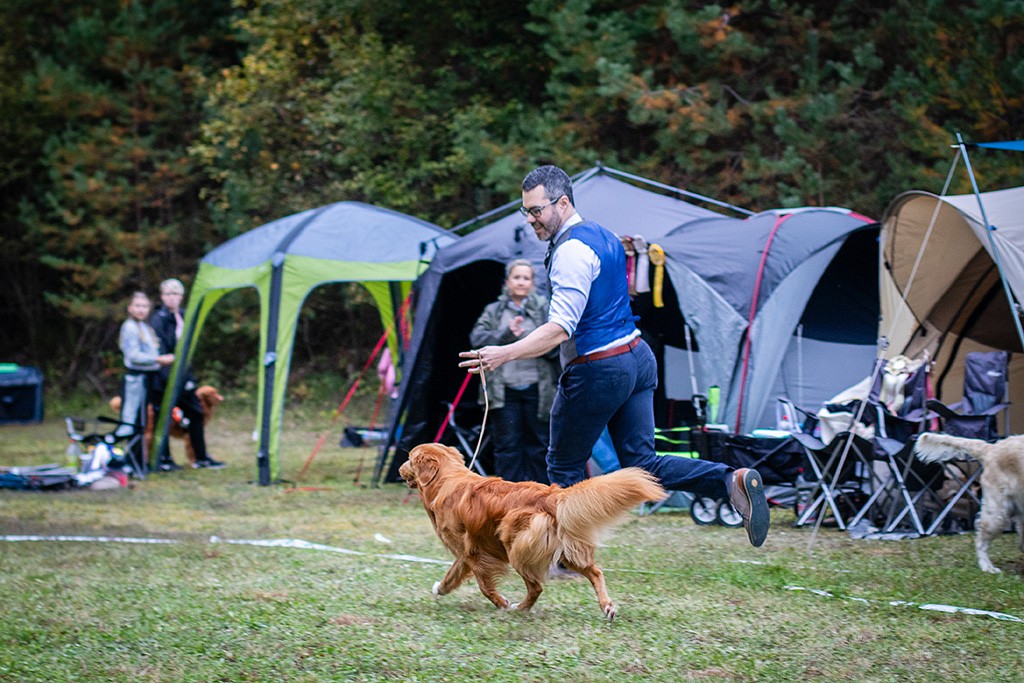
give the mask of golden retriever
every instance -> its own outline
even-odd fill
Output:
[[[541,594],[550,569],[556,561],[587,578],[595,590],[601,610],[610,621],[617,615],[617,608],[608,595],[602,573],[593,560],[599,533],[620,522],[629,509],[643,502],[661,500],[667,495],[654,476],[638,468],[629,468],[586,480],[568,488],[531,482],[509,482],[496,477],[483,477],[467,469],[460,451],[437,443],[416,446],[399,471],[410,487],[418,489],[425,508],[439,538],[456,559],[445,575],[433,588],[434,595],[447,595],[473,574],[482,593],[499,609],[529,610]],[[497,591],[496,583],[510,564],[523,579],[528,593],[520,603],[512,604]]]
[[[1024,435],[1012,436],[991,444],[982,440],[957,437],[936,433],[925,433],[918,438],[915,447],[915,455],[924,462],[944,462],[952,460],[963,460],[967,455],[981,462],[983,467],[980,479],[982,494],[981,508],[978,517],[975,544],[978,564],[982,571],[999,574],[1000,569],[994,566],[989,557],[989,546],[994,538],[1005,531],[1009,522],[1013,519],[1017,528],[1021,550],[1024,550]]]
[[[213,386],[204,385],[196,388],[196,395],[202,407],[203,413],[203,426],[208,425],[217,406],[225,400]],[[177,419],[172,419],[169,429],[170,437],[183,439],[187,458],[190,463],[195,463],[196,457],[188,433],[187,427],[183,427]],[[147,420],[145,432],[146,452],[150,452],[152,448],[153,432],[155,425],[155,415],[153,407],[149,404],[147,412]],[[114,412],[119,414],[122,402],[121,396],[116,396],[109,400],[109,405]]]

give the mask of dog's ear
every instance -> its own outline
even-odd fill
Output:
[[[417,487],[420,487],[429,484],[436,476],[438,472],[438,464],[435,458],[429,458],[426,462],[422,461],[418,464],[415,470]]]
[[[408,459],[414,468],[417,485],[422,486],[428,484],[436,478],[441,465],[441,458],[446,457],[446,447],[439,444],[423,444],[411,450]]]

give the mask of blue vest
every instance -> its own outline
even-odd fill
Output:
[[[601,262],[600,274],[592,284],[587,304],[575,331],[574,337],[577,354],[586,354],[636,331],[635,320],[630,304],[626,271],[626,255],[621,243],[613,233],[592,221],[585,221],[570,227],[571,233],[567,238],[581,241],[593,250]]]

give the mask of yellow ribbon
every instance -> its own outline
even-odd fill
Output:
[[[658,244],[651,244],[648,248],[648,256],[651,264],[655,266],[654,278],[652,288],[653,303],[656,308],[664,307],[664,303],[662,295],[664,276],[665,252]]]

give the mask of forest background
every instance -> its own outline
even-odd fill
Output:
[[[116,336],[129,292],[139,288],[155,295],[158,282],[174,275],[189,284],[202,254],[242,232],[284,215],[342,200],[364,200],[449,227],[516,197],[523,174],[538,163],[557,163],[573,173],[601,163],[754,210],[805,205],[842,205],[878,219],[893,197],[908,189],[942,190],[956,131],[969,141],[1013,140],[1024,134],[1024,0],[979,0],[955,5],[935,0],[896,0],[892,2],[751,0],[723,6],[677,0],[537,0],[481,3],[477,0],[89,0],[0,0],[0,359],[43,367],[51,388],[112,395],[121,372]],[[354,374],[379,334],[379,322],[358,286],[333,285],[316,290],[302,314],[292,374]],[[210,319],[198,354],[203,379],[228,387],[255,378],[256,296],[233,293]],[[995,189],[1024,183],[1020,155],[976,152],[981,187]],[[962,173],[950,191],[970,191]]]

